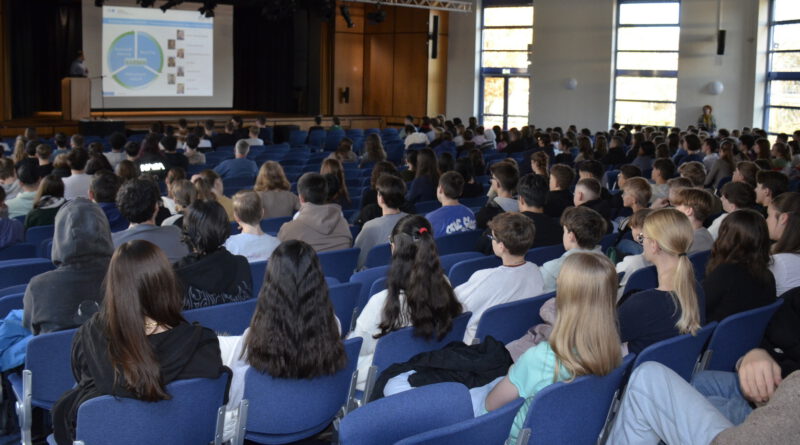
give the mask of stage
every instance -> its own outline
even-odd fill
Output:
[[[210,109],[206,110],[108,111],[91,111],[92,122],[100,124],[104,121],[124,122],[127,131],[147,131],[153,123],[160,122],[166,125],[177,126],[178,119],[185,118],[191,127],[200,124],[212,118],[220,130],[233,115],[241,116],[247,126],[253,125],[257,117],[265,116],[268,126],[281,125],[296,125],[305,130],[314,125],[314,116],[289,115],[247,110],[219,110]],[[34,127],[41,137],[50,137],[59,131],[71,136],[79,131],[80,121],[64,120],[60,111],[36,113],[33,117],[0,121],[0,138],[11,138],[22,134],[27,127]],[[341,124],[344,128],[383,128],[386,124],[383,118],[378,116],[340,116]],[[332,126],[332,116],[325,116],[322,126]]]

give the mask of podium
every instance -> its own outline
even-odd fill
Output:
[[[62,119],[75,121],[90,118],[91,102],[91,80],[87,78],[76,77],[63,78],[61,83],[62,115]]]

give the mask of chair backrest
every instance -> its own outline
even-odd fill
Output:
[[[11,310],[23,309],[23,299],[24,293],[19,293],[2,296],[0,298],[0,318],[5,318]]]
[[[637,291],[658,288],[658,274],[655,266],[649,266],[644,268],[634,271],[630,276],[624,288],[623,294],[627,294],[633,291]]]
[[[361,309],[365,306],[371,295],[369,292],[373,283],[378,279],[382,277],[386,277],[388,272],[389,266],[381,266],[367,269],[356,273],[351,276],[349,282],[357,282],[362,284],[361,290],[357,304],[357,307]]]
[[[319,253],[318,256],[322,269],[326,277],[333,277],[337,279],[341,282],[347,282],[355,270],[360,252],[360,248],[351,248],[339,250]]]
[[[53,264],[49,259],[35,258],[0,261],[0,288],[23,284],[27,284],[32,277],[55,268]]]
[[[329,297],[333,305],[335,313],[341,325],[342,334],[346,334],[351,324],[353,313],[360,295],[361,283],[344,283],[335,285],[329,287]]]
[[[31,258],[37,257],[38,251],[38,246],[30,243],[17,243],[0,249],[0,261],[7,260],[11,260]]]
[[[48,333],[35,336],[29,341],[26,348],[25,369],[32,372],[32,389],[31,393],[32,405],[47,409],[75,384],[71,366],[71,349],[72,341],[77,329],[72,329]]]
[[[473,418],[473,413],[469,391],[465,386],[459,383],[447,382],[417,388],[377,400],[353,411],[342,419],[339,430],[339,437],[341,445],[380,445],[391,444],[410,436],[457,423]]]
[[[388,288],[388,277],[380,277],[374,281],[370,287],[369,295],[371,296],[376,294]]]
[[[258,295],[263,284],[265,278],[268,261],[266,260],[262,261],[250,262],[251,275],[253,287],[252,287],[254,295]]]
[[[415,203],[416,214],[425,216],[424,215],[441,207],[441,203],[438,201],[424,201]],[[434,233],[434,236],[438,235]]]
[[[391,248],[389,243],[375,245],[369,251],[366,258],[365,267],[370,268],[387,265],[391,262]]]
[[[263,231],[270,233],[277,233],[282,225],[287,222],[291,221],[292,217],[290,215],[285,217],[269,218],[262,220],[260,224]]]
[[[647,346],[637,357],[633,368],[647,361],[654,361],[667,366],[686,380],[690,381],[701,353],[717,325],[717,322],[711,322],[697,331],[696,335],[684,334]]]
[[[36,226],[28,228],[26,232],[26,242],[35,245],[39,245],[43,240],[54,237],[54,225],[47,225],[43,226]]]
[[[620,389],[624,378],[631,366],[635,355],[629,354],[620,366],[606,376],[581,376],[570,382],[559,382],[548,386],[537,393],[531,401],[517,444],[552,444],[556,443],[573,444],[595,444],[601,434],[616,392]]]
[[[481,236],[483,232],[479,230],[473,230],[464,232],[441,236],[435,238],[438,254],[441,255],[456,253],[475,250],[476,243]]]
[[[249,404],[246,426],[246,438],[261,443],[288,443],[309,437],[326,428],[341,407],[346,403],[353,373],[355,371],[362,339],[354,338],[344,342],[348,365],[334,375],[310,379],[277,379],[251,368],[246,371],[243,398],[248,400]]]
[[[468,281],[472,274],[479,270],[502,266],[502,260],[494,255],[484,257],[471,259],[459,262],[452,266],[448,273],[448,277],[452,286],[455,287]]]
[[[223,404],[230,376],[230,372],[225,372],[215,379],[191,379],[172,382],[165,388],[172,398],[155,403],[126,398],[117,398],[113,396],[101,396],[84,402],[78,410],[76,439],[87,445],[98,445],[112,442],[117,445],[153,443],[167,443],[177,445],[207,444],[214,441],[218,410]]]
[[[233,335],[241,335],[250,324],[257,302],[257,298],[252,298],[245,301],[228,303],[183,311],[183,315],[186,320],[190,322],[197,322],[201,325],[211,329],[218,333]]]
[[[508,343],[521,337],[532,327],[543,322],[539,313],[542,306],[547,300],[555,297],[555,292],[545,294],[498,305],[486,310],[481,317],[476,331],[475,338],[481,340],[490,335],[502,343]]]
[[[429,340],[414,335],[414,327],[410,326],[390,333],[380,338],[376,345],[372,365],[377,368],[377,375],[384,371],[387,367],[395,363],[403,363],[419,353],[437,350],[454,341],[462,341],[471,312],[465,312],[454,319],[451,331],[440,340],[433,339]]]
[[[540,266],[546,262],[560,257],[565,251],[563,244],[556,244],[558,245],[546,246],[530,249],[525,256],[525,260]]]
[[[525,400],[521,397],[502,407],[481,416],[412,436],[397,442],[396,445],[499,445],[505,443],[516,415]]]
[[[732,315],[722,320],[714,331],[703,357],[703,369],[723,371],[733,371],[736,363],[745,353],[759,345],[764,335],[767,326],[772,317],[785,300],[779,299],[777,301],[769,305]]]
[[[450,270],[453,266],[459,262],[464,261],[469,259],[480,258],[485,256],[480,252],[471,251],[469,252],[463,252],[446,254],[439,257],[441,269],[446,272]]]
[[[692,263],[696,279],[698,282],[702,282],[705,278],[706,266],[711,254],[711,250],[696,252],[688,256]]]

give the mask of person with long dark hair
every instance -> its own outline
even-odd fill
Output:
[[[358,361],[359,378],[358,387],[363,389],[378,339],[394,331],[407,326],[414,326],[415,335],[427,339],[442,339],[452,328],[454,318],[461,314],[462,308],[441,268],[431,226],[423,216],[409,215],[399,220],[390,237],[392,260],[388,274],[387,289],[372,296],[358,318],[354,329],[348,338],[363,337],[363,342]]]
[[[721,321],[730,315],[770,304],[775,300],[776,289],[774,277],[769,269],[770,259],[770,247],[769,232],[764,217],[754,210],[742,209],[730,213],[723,221],[720,227],[719,235],[712,248],[703,285],[706,301],[706,315],[708,321]]]
[[[75,335],[72,348],[72,369],[78,383],[55,403],[53,410],[53,424],[56,441],[60,445],[71,444],[75,436],[78,409],[83,402],[104,395],[137,399],[153,402],[170,399],[165,386],[172,381],[195,378],[217,378],[223,371],[218,340],[214,332],[209,329],[187,323],[181,315],[182,297],[177,280],[166,256],[157,246],[147,241],[135,240],[119,246],[112,257],[104,283],[105,293],[101,310],[81,327]]]
[[[409,186],[409,189],[406,195],[406,199],[413,203],[436,200],[436,189],[439,178],[438,166],[435,154],[432,149],[423,149],[418,152],[416,159],[415,177]]]
[[[231,428],[235,426],[238,406],[243,394],[245,374],[250,367],[275,378],[292,379],[307,379],[334,374],[344,368],[347,360],[340,334],[340,327],[330,300],[328,287],[317,256],[313,248],[303,241],[290,240],[281,244],[273,253],[268,262],[264,284],[259,293],[257,305],[249,327],[242,336],[220,337],[223,354],[223,361],[234,370],[228,405],[229,415],[226,421],[226,439]]]
[[[197,200],[188,207],[183,219],[183,238],[191,252],[173,265],[184,289],[184,310],[246,300],[252,298],[252,280],[250,268],[247,260],[244,256],[231,254],[224,245],[230,234],[230,225],[224,208],[216,201]]]
[[[797,272],[800,268],[800,230],[796,230],[800,223],[800,193],[794,192],[788,192],[780,195],[769,204],[767,211],[767,222],[770,239],[776,242],[772,247],[772,263],[770,267],[776,282],[777,296],[780,296],[787,291],[800,286],[800,276]]]

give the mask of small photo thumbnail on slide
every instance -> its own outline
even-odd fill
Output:
[[[184,67],[182,66],[178,66],[177,69],[177,76],[180,77],[184,77]]]
[[[177,40],[184,40],[185,36],[185,31],[181,29],[178,29],[177,32]]]
[[[173,50],[176,48],[176,40],[172,39],[168,39],[168,49]]]
[[[172,85],[176,83],[176,78],[175,74],[171,74],[171,73],[167,75],[167,81],[169,85]]]
[[[169,58],[168,56],[168,61],[167,66],[170,67],[175,67],[176,65],[176,61],[175,57],[171,56]]]
[[[185,51],[183,48],[179,48],[178,50],[177,48],[177,58],[182,59],[185,57]]]
[[[183,83],[178,83],[177,86],[177,94],[184,94],[185,92],[185,88]]]

